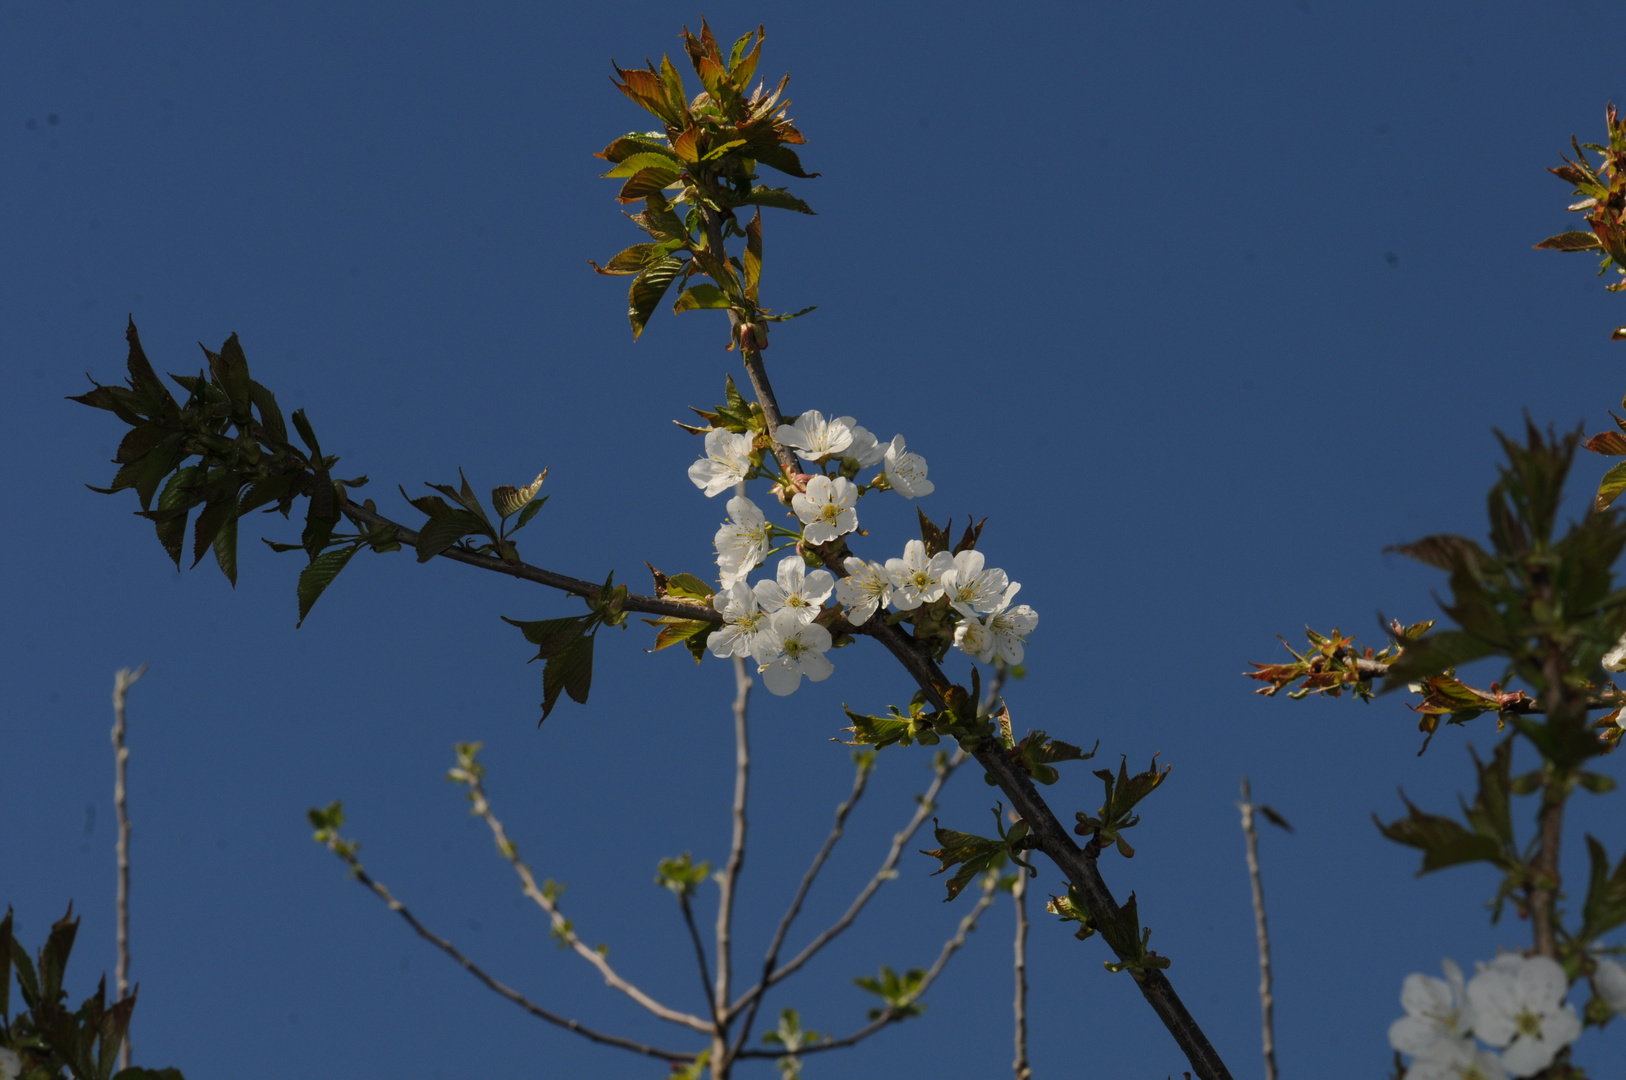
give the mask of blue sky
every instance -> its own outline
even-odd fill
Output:
[[[702,12],[671,5],[170,5],[71,1],[0,10],[1,368],[0,449],[14,485],[0,738],[1,893],[32,942],[72,898],[85,919],[71,983],[86,991],[114,958],[109,690],[116,667],[151,662],[131,699],[137,1060],[203,1077],[662,1075],[524,1017],[425,947],[309,840],[304,808],[344,798],[366,867],[483,963],[542,1002],[632,1037],[671,1037],[558,951],[445,774],[454,741],[483,738],[496,805],[537,873],[569,882],[567,913],[637,981],[684,1008],[700,1008],[676,906],[651,882],[657,860],[686,850],[719,862],[726,850],[730,671],[649,647],[643,627],[600,643],[593,700],[535,725],[541,673],[503,616],[541,619],[582,609],[549,591],[409,555],[361,556],[296,632],[296,560],[252,541],[298,535],[277,517],[246,522],[238,588],[208,566],[177,575],[126,497],[103,498],[117,422],[62,398],[121,374],[127,313],[160,371],[191,372],[232,331],[285,408],[305,407],[343,474],[368,473],[382,509],[413,521],[394,485],[522,483],[548,465],[550,502],[520,545],[529,561],[578,576],[643,582],[641,563],[705,573],[721,510],[683,476],[699,445],[669,422],[718,399],[730,355],[713,317],[660,315],[636,345],[626,330],[624,286],[587,269],[636,239],[591,153],[646,120],[607,81],[610,66],[673,50]],[[1621,299],[1601,291],[1586,260],[1529,249],[1571,223],[1548,165],[1625,93],[1614,54],[1626,17],[1603,3],[1402,5],[1282,1],[1233,5],[717,5],[704,11],[723,38],[766,21],[765,73],[788,71],[816,217],[769,216],[763,291],[770,306],[820,310],[776,333],[768,360],[785,409],[847,413],[927,456],[936,486],[927,513],[991,518],[981,546],[1041,614],[1026,679],[1008,695],[1017,724],[1175,770],[1146,807],[1134,862],[1102,862],[1120,897],[1134,889],[1172,978],[1239,1077],[1258,1069],[1252,929],[1234,801],[1242,774],[1299,829],[1262,838],[1277,960],[1279,1057],[1288,1073],[1354,1078],[1382,1070],[1403,975],[1523,943],[1523,926],[1487,926],[1488,870],[1413,879],[1414,855],[1379,838],[1369,815],[1399,813],[1395,788],[1442,810],[1472,777],[1464,745],[1490,746],[1490,725],[1445,733],[1421,760],[1413,717],[1400,703],[1261,701],[1237,673],[1308,623],[1372,635],[1375,613],[1428,618],[1435,576],[1380,549],[1431,531],[1480,532],[1497,425],[1602,423],[1621,390]],[[877,712],[911,692],[879,649],[835,652],[837,675],[786,700],[756,696],[753,846],[742,887],[744,956],[758,956],[850,780],[840,704]],[[1180,1057],[1098,941],[1081,944],[1040,914],[1032,936],[1037,1075],[1178,1075]],[[998,906],[936,988],[927,1014],[806,1075],[995,1075],[1009,1066],[1009,912]],[[861,923],[777,998],[822,1032],[857,1028],[869,1003],[852,976],[928,963],[960,914],[913,853]],[[928,752],[890,749],[792,943],[839,914],[926,786]],[[993,793],[967,772],[944,795],[944,825],[982,830]],[[864,519],[881,556],[909,536],[913,508],[891,497]],[[1099,805],[1099,782],[1076,766],[1047,795],[1062,816]],[[1618,849],[1617,810],[1594,798],[1575,816]],[[1582,1061],[1620,1060],[1620,1025],[1583,1043]]]

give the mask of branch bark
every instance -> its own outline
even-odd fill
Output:
[[[1260,969],[1259,995],[1261,1004],[1262,1048],[1266,1080],[1276,1080],[1277,1070],[1274,1048],[1273,1023],[1273,1000],[1270,946],[1258,852],[1257,830],[1255,826],[1249,781],[1244,777],[1241,782],[1241,822],[1246,840],[1246,858],[1251,887]]]
[[[724,1024],[730,1015],[732,930],[733,907],[739,875],[743,865],[747,832],[746,803],[750,764],[748,718],[748,704],[752,681],[751,674],[743,656],[733,658],[737,693],[733,706],[736,742],[736,769],[732,812],[733,826],[729,858],[718,878],[720,891],[716,930],[717,973],[712,1002],[713,1015],[718,1018],[714,1031],[711,1060],[714,1080],[724,1080],[729,1074],[731,1065],[728,1034]]]
[[[1026,903],[1027,877],[1025,873],[1018,872],[1012,891],[1016,925],[1014,948],[1014,1039],[1015,1053],[1013,1065],[1014,1080],[1030,1080],[1032,1073],[1028,1057],[1026,1003],[1027,996],[1026,947],[1029,925]]]
[[[135,669],[122,668],[116,673],[112,699],[114,718],[111,739],[115,752],[115,773],[114,798],[118,829],[116,852],[117,867],[116,936],[117,955],[115,976],[116,1000],[122,1000],[128,995],[130,958],[129,941],[130,849],[131,827],[127,809],[127,761],[129,753],[125,740],[126,728],[126,699],[128,691],[147,671],[147,663]],[[127,1034],[119,1049],[118,1068],[122,1070],[129,1067],[131,1058],[131,1042]]]

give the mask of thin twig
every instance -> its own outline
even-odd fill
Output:
[[[1263,1054],[1266,1080],[1276,1080],[1277,1070],[1274,1047],[1273,1024],[1273,1001],[1270,947],[1258,853],[1258,844],[1249,782],[1245,776],[1241,782],[1241,824],[1246,838],[1247,864],[1252,890],[1252,902],[1255,919],[1260,971],[1259,993],[1261,1005]]]
[[[671,1062],[689,1064],[695,1060],[695,1054],[662,1049],[600,1032],[537,1005],[521,994],[492,977],[460,951],[455,945],[426,928],[382,883],[375,880],[363,870],[354,854],[341,846],[336,835],[327,840],[327,846],[347,864],[357,881],[380,897],[391,910],[399,914],[417,934],[444,952],[487,987],[538,1018],[576,1033],[594,1042],[618,1047]]]
[[[116,850],[117,871],[116,922],[117,956],[115,978],[117,1000],[123,1000],[128,995],[130,959],[129,944],[130,845],[131,829],[127,808],[127,761],[129,753],[125,740],[127,691],[146,673],[147,663],[135,669],[121,668],[116,673],[112,699],[114,718],[111,739],[115,752],[115,775],[114,798],[118,827]],[[120,1070],[130,1067],[131,1044],[127,1033],[119,1051],[118,1066]]]
[[[746,803],[750,765],[748,715],[748,702],[752,683],[751,672],[742,656],[734,658],[736,694],[733,706],[736,752],[735,785],[732,806],[732,835],[729,856],[724,868],[717,876],[719,887],[719,903],[716,927],[716,947],[717,969],[714,988],[714,1015],[725,1020],[730,1016],[732,919],[738,880],[744,862],[747,831]],[[727,1035],[719,1022],[714,1038],[712,1057],[714,1077],[726,1076],[730,1066]]]
[[[846,819],[865,791],[874,765],[859,764],[856,768],[853,786],[846,800],[837,806],[833,828],[806,872],[790,905],[781,919],[766,954],[760,979],[766,981],[772,974],[785,938],[822,866],[843,834]],[[736,1053],[748,1040],[764,996],[759,993],[750,997],[749,1011],[735,1040],[734,1049]]]
[[[468,787],[473,813],[482,818],[491,830],[500,852],[512,865],[521,883],[522,891],[548,915],[553,933],[580,956],[596,968],[609,986],[623,993],[657,1017],[709,1035],[714,1027],[702,1018],[665,1006],[619,975],[601,952],[586,945],[575,932],[570,921],[562,913],[555,897],[538,886],[530,869],[520,858],[516,847],[508,838],[501,822],[493,814],[480,776],[465,772],[458,778]]]
[[[994,901],[997,885],[997,875],[989,874],[983,879],[981,896],[968,914],[961,919],[955,935],[945,942],[937,958],[913,992],[899,1004],[908,1006],[919,1000],[942,972],[951,958],[966,942],[968,935],[975,927],[980,916]],[[889,1005],[867,1026],[848,1036],[802,1047],[797,1050],[797,1054],[819,1052],[852,1046],[892,1023],[906,1019],[909,1014]],[[783,1057],[784,1051],[743,1050],[737,1057],[745,1058]]]
[[[799,969],[850,925],[882,885],[893,877],[896,865],[906,845],[935,809],[935,801],[945,782],[969,755],[957,748],[953,755],[938,769],[934,780],[924,795],[920,796],[917,810],[903,830],[894,835],[893,842],[880,868],[837,921],[820,934],[792,959],[773,971],[771,975],[746,992],[735,1003],[730,1013],[735,1013],[748,1005],[753,998]]]
[[[711,1012],[714,1028],[719,1024],[716,1006],[712,998],[712,983],[708,967],[706,952],[693,916],[692,906],[686,893],[679,892],[678,897],[680,908],[694,948],[703,989],[703,995]]]
[[[1015,1080],[1030,1080],[1032,1072],[1028,1059],[1026,1001],[1027,997],[1026,948],[1029,925],[1026,903],[1027,887],[1027,875],[1019,870],[1012,888],[1016,926],[1014,944],[1014,1038],[1015,1054],[1013,1065]]]

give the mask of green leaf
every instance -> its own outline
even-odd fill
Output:
[[[211,354],[205,351],[209,358],[211,373],[232,404],[234,412],[243,415],[249,415],[251,403],[251,382],[246,358],[237,336],[234,332],[223,344],[219,354]]]
[[[1420,849],[1425,854],[1419,876],[1450,866],[1482,861],[1506,868],[1510,868],[1501,846],[1496,839],[1470,831],[1451,819],[1425,813],[1407,800],[1408,816],[1386,825],[1374,815],[1373,819],[1383,836],[1395,842]]]
[[[555,705],[562,690],[578,703],[586,704],[591,683],[593,651],[596,635],[583,635],[576,638],[547,661],[543,673],[544,698],[541,722],[545,721]]]
[[[195,567],[202,557],[213,545],[216,537],[228,520],[235,521],[237,514],[237,501],[235,493],[209,503],[198,516],[195,527],[193,551]]]
[[[810,215],[816,214],[804,201],[791,194],[787,189],[774,188],[758,185],[749,194],[740,199],[741,204],[788,210]]]
[[[716,591],[710,585],[693,575],[686,573],[680,573],[666,579],[666,595],[709,602]]]
[[[285,421],[273,394],[268,389],[257,382],[250,380],[250,398],[260,417],[261,426],[278,442],[287,443],[287,433]]]
[[[649,262],[668,253],[669,249],[667,245],[654,243],[642,243],[630,246],[617,254],[602,268],[591,262],[596,272],[603,275],[629,275],[639,273]]]
[[[670,173],[675,180],[680,168],[670,152],[644,151],[631,154],[620,161],[607,173],[601,175],[605,178],[623,178],[632,177],[642,170],[653,169]]]
[[[819,177],[819,173],[809,173],[804,170],[796,153],[787,147],[780,145],[769,146],[764,145],[753,148],[752,152],[757,161],[794,177],[808,179]]]
[[[696,864],[688,851],[678,857],[661,859],[658,865],[654,883],[685,899],[691,897],[710,875],[711,865],[706,860]]]
[[[297,591],[299,610],[299,622],[295,625],[301,625],[313,606],[326,589],[344,568],[358,550],[358,546],[349,546],[324,552],[311,561],[301,572],[298,580]]]
[[[1614,466],[1607,471],[1600,482],[1594,505],[1595,509],[1600,511],[1608,508],[1626,489],[1626,461]]]
[[[1493,560],[1478,544],[1468,538],[1451,534],[1436,534],[1414,542],[1386,547],[1385,552],[1393,551],[1440,569],[1452,572],[1462,568],[1476,574],[1479,567],[1490,565]]]
[[[1440,631],[1408,644],[1400,657],[1389,667],[1381,692],[1386,694],[1398,689],[1405,689],[1409,683],[1430,676],[1437,675],[1466,663],[1494,654],[1497,650],[1495,645],[1464,631]]]
[[[673,256],[668,256],[650,265],[635,278],[629,291],[629,320],[636,340],[641,334],[649,318],[677,275],[683,267],[684,261]]]
[[[884,1012],[899,1018],[919,1015],[926,1008],[914,1000],[927,973],[922,969],[910,969],[900,977],[891,967],[883,965],[880,969],[878,977],[860,977],[853,980],[860,988],[882,998],[886,1008],[869,1010],[868,1015],[871,1020],[879,1018]]]
[[[663,144],[635,135],[630,135],[615,140],[595,156],[618,164],[634,154],[649,153],[664,156],[671,167],[678,168],[681,164],[675,154]]]
[[[1586,838],[1591,866],[1589,884],[1584,909],[1585,928],[1581,939],[1590,941],[1626,923],[1626,856],[1617,866],[1613,874],[1609,874],[1607,856],[1603,845],[1589,834]]]
[[[235,514],[223,522],[213,541],[212,547],[219,566],[234,588],[237,582],[237,557],[239,516]]]
[[[510,531],[510,535],[522,528],[536,516],[550,496],[543,496],[528,503],[520,513]]]
[[[1533,246],[1537,249],[1550,249],[1571,252],[1598,250],[1602,248],[1602,243],[1594,233],[1586,231],[1567,231],[1548,238]]]
[[[851,731],[854,737],[847,745],[873,745],[877,750],[893,744],[908,746],[917,741],[924,745],[936,745],[941,739],[932,726],[931,717],[924,715],[905,715],[893,706],[887,716],[860,715],[844,705],[844,710],[852,726],[843,730]]]
[[[660,627],[652,651],[659,651],[668,647],[688,640],[698,634],[709,634],[718,625],[706,620],[684,620],[669,616],[656,620],[644,620]]]
[[[934,818],[934,833],[940,848],[921,852],[939,860],[942,864],[933,876],[941,874],[957,864],[961,867],[946,883],[948,895],[945,902],[952,901],[978,874],[1004,864],[1009,850],[1006,839],[990,839],[963,832],[936,827]]]
[[[668,167],[647,167],[640,170],[627,180],[618,195],[619,202],[627,203],[634,202],[649,196],[662,193],[667,186],[675,182],[680,175],[677,171]]]
[[[715,285],[705,283],[691,287],[681,294],[674,304],[673,308],[674,314],[690,310],[713,309],[729,309],[732,305],[728,297]]]
[[[310,451],[311,455],[316,458],[322,457],[321,451],[312,427],[303,409],[294,411],[291,418],[296,430]]]
[[[454,510],[451,517],[432,517],[419,532],[416,548],[418,562],[426,562],[447,550],[469,535],[483,532],[483,523],[466,511]]]
[[[762,234],[760,208],[754,212],[751,221],[747,223],[745,230],[747,242],[742,262],[743,280],[746,298],[754,305],[758,299],[762,260]]]
[[[520,629],[528,642],[539,646],[539,653],[534,659],[548,659],[560,652],[585,631],[589,617],[576,616],[544,620],[526,621],[510,619],[504,616],[502,620]]]

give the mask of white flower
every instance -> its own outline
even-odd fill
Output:
[[[1606,653],[1602,659],[1602,664],[1605,669],[1611,672],[1626,672],[1626,636],[1623,636],[1611,650]]]
[[[17,1053],[9,1049],[0,1047],[0,1080],[15,1080],[21,1074],[21,1060]]]
[[[954,564],[951,556],[946,552],[940,552],[928,559],[923,541],[911,540],[906,545],[904,557],[887,560],[886,569],[896,589],[892,599],[894,606],[900,610],[912,610],[941,597],[945,593],[941,578]]]
[[[827,629],[817,623],[803,623],[795,611],[783,610],[771,617],[772,632],[778,649],[777,654],[769,656],[766,652],[759,655],[760,669],[766,688],[776,696],[786,696],[798,689],[803,676],[814,682],[824,681],[833,671],[833,664],[823,655],[831,646],[832,640]]]
[[[1010,601],[1021,587],[1019,583],[1012,583],[1004,593],[994,611],[979,621],[973,609],[955,604],[963,619],[956,627],[955,644],[982,663],[989,663],[996,657],[1013,666],[1023,663],[1026,637],[1036,629],[1039,615],[1028,605],[1009,607]]]
[[[854,505],[858,496],[857,487],[844,477],[832,479],[821,475],[808,480],[806,494],[799,493],[792,497],[792,508],[804,525],[803,537],[808,545],[821,545],[857,528],[858,521]]]
[[[746,497],[734,496],[726,505],[732,520],[720,527],[714,539],[722,585],[725,589],[744,579],[750,571],[764,560],[769,542],[766,519],[758,507]]]
[[[855,459],[860,469],[866,468],[881,462],[884,457],[886,447],[869,431],[856,423],[853,417],[840,417],[837,422],[844,424],[850,429],[852,437],[850,444],[843,453],[842,457]]]
[[[1610,1008],[1626,1016],[1626,968],[1616,961],[1600,959],[1592,979],[1595,990]]]
[[[1507,1080],[1508,1074],[1497,1054],[1476,1048],[1469,1038],[1441,1040],[1429,1057],[1417,1057],[1403,1075],[1403,1080]]]
[[[843,560],[848,577],[840,579],[835,586],[838,601],[848,609],[847,618],[855,626],[863,625],[879,608],[885,607],[891,600],[894,584],[885,566],[876,562],[866,562],[853,556]]]
[[[920,455],[906,452],[904,436],[896,435],[886,450],[884,456],[884,472],[891,487],[905,497],[911,499],[933,493],[934,485],[927,477],[928,469],[926,461]]]
[[[713,606],[724,616],[724,625],[711,633],[707,641],[708,648],[716,657],[753,656],[760,664],[762,655],[771,655],[778,646],[771,629],[769,614],[760,610],[755,592],[741,580],[712,597]]]
[[[721,428],[712,428],[705,436],[706,457],[697,460],[689,467],[688,476],[695,485],[703,490],[708,497],[713,497],[743,481],[752,468],[750,457],[753,440],[751,432],[735,434]]]
[[[1463,973],[1454,961],[1447,959],[1442,962],[1446,981],[1415,972],[1404,979],[1401,1002],[1408,1015],[1394,1021],[1389,1030],[1389,1041],[1396,1051],[1420,1057],[1430,1057],[1438,1043],[1462,1040],[1473,1030],[1473,1013],[1466,1000]]]
[[[819,568],[808,574],[804,561],[800,555],[792,555],[782,559],[777,569],[776,581],[763,580],[756,583],[754,590],[758,604],[770,616],[782,610],[792,611],[802,623],[812,622],[835,587],[835,579],[829,571]]]
[[[1467,996],[1475,1014],[1474,1031],[1483,1042],[1503,1049],[1502,1064],[1513,1077],[1528,1077],[1544,1069],[1552,1062],[1558,1051],[1578,1038],[1583,1028],[1573,1006],[1563,1002],[1569,987],[1567,975],[1557,961],[1545,956],[1525,957],[1507,953],[1488,964],[1482,964],[1467,988]]]
[[[1009,584],[1007,576],[1002,569],[984,569],[984,556],[973,549],[961,552],[952,557],[953,567],[943,574],[942,581],[945,593],[956,606],[962,605],[983,613],[994,611],[1000,604]]]
[[[849,447],[854,439],[850,424],[851,418],[835,418],[829,421],[816,411],[808,411],[800,415],[794,425],[781,425],[776,429],[775,438],[779,443],[796,449],[798,456],[809,462],[831,455],[839,455]]]

